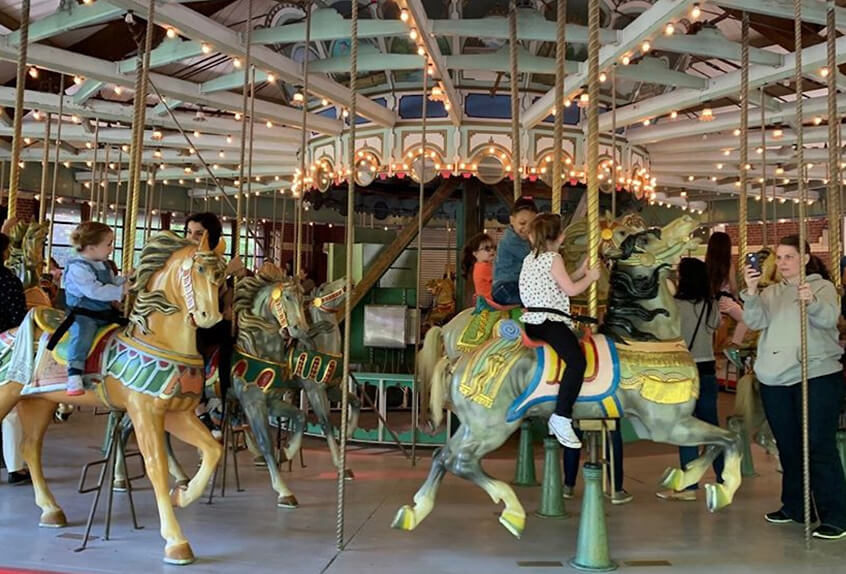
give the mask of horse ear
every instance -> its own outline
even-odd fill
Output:
[[[220,238],[217,245],[214,250],[214,253],[219,256],[221,256],[225,254],[226,250],[226,243],[224,239]]]
[[[212,251],[209,244],[208,233],[207,231],[203,233],[198,250],[198,252],[205,252]]]

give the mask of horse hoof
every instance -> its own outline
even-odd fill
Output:
[[[513,535],[517,538],[521,538],[522,533],[525,528],[525,515],[522,515],[507,511],[503,511],[499,518],[499,522]]]
[[[277,502],[277,507],[282,508],[294,509],[298,507],[299,503],[294,495],[290,495],[286,496],[282,496],[278,497]]]
[[[410,505],[405,505],[399,509],[391,525],[392,528],[409,531],[414,530],[417,525],[414,509]]]
[[[113,482],[113,486],[112,488],[114,492],[126,492],[128,489],[127,480],[123,479],[115,479]]]
[[[354,472],[350,469],[345,469],[343,473],[344,480],[350,481],[355,479],[355,477]]]
[[[267,467],[267,463],[263,456],[258,456],[254,458],[254,466],[259,467]]]
[[[59,509],[42,513],[39,523],[39,527],[48,528],[61,528],[67,526],[67,520],[63,510]]]
[[[684,489],[686,485],[683,484],[684,472],[679,469],[670,467],[666,469],[662,477],[659,482],[659,488],[675,491],[679,491]]]
[[[187,565],[192,563],[195,561],[195,557],[189,543],[187,541],[179,544],[167,547],[166,547],[163,561],[168,564],[175,565]]]
[[[184,479],[180,479],[175,482],[175,488],[185,489],[187,488],[190,481],[190,479],[186,478],[182,478]]]
[[[706,504],[709,512],[715,512],[729,505],[732,501],[729,493],[723,484],[705,484],[706,496]]]

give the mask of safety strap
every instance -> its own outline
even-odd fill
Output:
[[[567,313],[558,309],[543,307],[528,307],[525,311],[536,313],[547,313],[567,318],[575,322],[586,324],[598,324],[598,320],[593,317],[581,315],[575,315]]]
[[[64,335],[69,329],[78,316],[84,316],[96,319],[110,323],[115,323],[124,326],[128,324],[128,320],[122,316],[115,310],[96,311],[77,307],[71,309],[62,322],[51,336],[48,342],[47,349],[52,351],[60,341]]]

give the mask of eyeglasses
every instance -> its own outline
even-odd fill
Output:
[[[488,245],[487,246],[481,247],[480,246],[479,250],[492,252],[490,251],[496,251],[496,246]]]

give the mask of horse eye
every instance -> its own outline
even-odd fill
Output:
[[[203,266],[198,266],[198,272],[202,274],[205,272]]]

